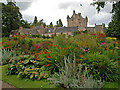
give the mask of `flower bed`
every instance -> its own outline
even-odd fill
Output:
[[[39,80],[48,78],[57,73],[60,74],[62,68],[61,67],[65,68],[66,67],[64,59],[64,57],[69,57],[69,61],[67,61],[67,63],[72,62],[76,63],[76,66],[80,64],[81,64],[81,67],[82,73],[85,69],[86,66],[88,75],[83,76],[85,77],[89,77],[88,76],[92,75],[93,79],[96,80],[109,81],[118,81],[119,77],[119,71],[120,67],[118,66],[119,58],[118,51],[119,53],[118,42],[115,38],[109,38],[107,37],[103,34],[81,34],[74,37],[66,38],[65,34],[54,37],[54,39],[50,40],[49,39],[44,41],[44,40],[39,42],[35,42],[33,38],[30,38],[26,36],[15,36],[11,39],[6,42],[3,42],[4,49],[9,50],[15,50],[17,54],[10,58],[9,62],[8,63],[8,67],[7,72],[6,70],[7,75],[17,75],[17,77],[22,79],[23,78],[34,80]],[[67,86],[71,89],[73,87]],[[79,68],[76,72],[76,74],[79,70]]]

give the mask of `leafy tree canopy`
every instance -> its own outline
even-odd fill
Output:
[[[116,2],[115,1],[117,0],[114,0],[110,3],[112,3],[112,9],[111,13],[113,13],[112,16],[112,20],[109,24],[108,27],[109,28],[105,30],[105,32],[107,36],[116,37],[119,39],[120,39],[120,1]],[[92,3],[92,5],[97,5],[97,8],[96,8],[98,12],[99,12],[101,8],[104,8],[107,3],[107,1],[105,2],[97,2],[99,1]]]
[[[57,25],[55,26],[59,27],[63,27],[63,24],[60,18],[56,23]]]
[[[11,30],[15,30],[19,28],[21,19],[22,19],[22,15],[19,10],[19,6],[18,8],[15,3],[11,2],[9,2],[6,4],[2,3],[2,33],[3,31],[2,36],[9,36],[9,35],[11,31]]]

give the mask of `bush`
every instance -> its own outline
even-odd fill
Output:
[[[11,58],[9,62],[6,74],[9,75],[18,75],[17,78],[22,78],[20,79],[24,78],[33,80],[38,79],[38,80],[48,78],[50,74],[49,69],[50,68],[46,68],[50,66],[48,65],[44,66],[46,65],[40,65],[38,60],[35,59],[34,56],[26,55],[22,55],[24,56],[21,56],[17,57],[19,56]]]
[[[110,58],[106,55],[98,53],[93,53],[95,54],[89,53],[91,54],[85,54],[80,61],[81,61],[82,65],[88,66],[88,70],[89,74],[92,74],[95,79],[100,79],[101,77],[102,80],[109,81],[117,81],[119,79],[118,70],[118,63],[117,65],[118,60],[117,62],[112,58],[113,59],[108,59]]]
[[[81,65],[82,64],[76,64],[75,58],[74,60],[70,60],[69,57],[67,60],[66,56],[63,61],[64,61],[64,65],[63,63],[59,64],[62,65],[58,67],[60,67],[59,69],[59,73],[55,73],[52,78],[48,78],[48,80],[49,80],[55,85],[61,86],[65,88],[102,88],[103,86],[103,82],[102,82],[99,80],[94,80],[91,75],[90,78],[87,73],[87,68],[83,69]]]

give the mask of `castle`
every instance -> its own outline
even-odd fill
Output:
[[[24,29],[21,27],[17,30],[12,30],[11,34],[17,32],[18,32],[22,35],[29,35],[29,34],[33,35],[38,34],[47,36],[51,36],[50,37],[54,34],[62,34],[60,33],[71,35],[73,36],[73,32],[76,31],[84,31],[86,30],[90,32],[95,32],[93,33],[98,32],[104,33],[102,32],[104,32],[105,24],[100,25],[96,25],[95,23],[95,27],[88,27],[87,25],[88,21],[88,17],[86,16],[84,19],[81,15],[81,13],[76,14],[75,11],[76,10],[73,10],[73,14],[70,18],[68,14],[67,19],[67,27],[58,27],[54,26],[53,28],[47,28],[49,27],[44,28],[43,25],[28,29]]]

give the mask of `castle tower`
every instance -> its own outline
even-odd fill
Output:
[[[86,17],[87,18],[83,18],[81,15],[81,13],[76,14],[74,9],[73,11],[73,15],[71,17],[67,16],[67,23],[68,27],[77,27],[75,26],[87,27],[88,18]]]

